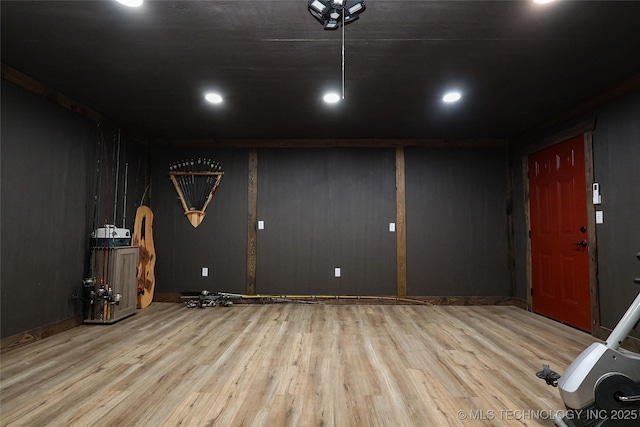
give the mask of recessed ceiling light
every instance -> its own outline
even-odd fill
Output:
[[[331,104],[339,102],[340,98],[340,96],[336,93],[326,93],[328,94],[324,95],[323,99],[326,103],[330,103]]]
[[[542,4],[550,3],[554,1],[555,0],[533,0],[535,3]]]
[[[122,4],[129,7],[138,7],[142,6],[144,0],[115,0]]]
[[[223,99],[219,94],[215,93],[208,93],[205,95],[205,99],[209,102],[214,104],[218,104],[222,103]]]
[[[461,99],[461,95],[460,92],[454,92],[449,92],[444,95],[442,99],[444,102],[448,103],[452,103],[457,101]]]

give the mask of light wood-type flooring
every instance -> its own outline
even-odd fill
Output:
[[[227,308],[190,309],[179,303],[157,303],[113,325],[84,325],[4,353],[1,360],[0,425],[5,426],[130,426],[390,426],[394,427],[483,426],[552,426],[549,416],[564,407],[557,391],[534,376],[545,362],[560,373],[594,339],[587,334],[512,306],[346,305],[304,304],[237,305]]]

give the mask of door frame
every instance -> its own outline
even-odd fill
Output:
[[[599,335],[601,323],[600,312],[599,287],[597,273],[597,240],[595,218],[595,208],[592,199],[594,177],[593,160],[593,131],[595,127],[595,119],[590,119],[536,141],[528,145],[523,153],[522,164],[524,195],[524,204],[526,228],[526,253],[527,307],[528,311],[532,311],[532,269],[530,232],[531,228],[530,215],[530,195],[528,173],[528,165],[529,155],[536,152],[579,136],[584,135],[585,173],[587,196],[587,225],[589,256],[590,295],[591,303],[591,333],[594,337]]]

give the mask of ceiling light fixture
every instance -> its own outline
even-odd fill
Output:
[[[115,0],[118,2],[126,6],[131,7],[138,7],[142,6],[144,0]]]
[[[342,99],[345,99],[345,36],[344,27],[348,24],[358,19],[360,15],[366,8],[364,0],[355,1],[341,0],[308,0],[308,9],[312,16],[322,24],[325,30],[334,30],[342,26]],[[325,102],[336,102],[339,100],[331,101],[327,101],[327,96],[325,96]]]
[[[324,95],[323,99],[326,103],[333,104],[339,102],[341,96],[336,93],[328,93]]]
[[[364,0],[353,2],[349,5],[347,0],[308,0],[308,10],[323,26],[327,30],[334,30],[341,26],[346,25],[358,19],[360,15],[366,8]]]
[[[535,3],[540,4],[545,4],[553,2],[555,0],[533,0]]]
[[[214,104],[218,104],[222,103],[223,99],[219,94],[215,93],[208,93],[205,95],[205,99],[209,102]]]
[[[443,96],[442,100],[447,103],[451,103],[459,101],[461,98],[461,93],[459,92],[448,92]]]

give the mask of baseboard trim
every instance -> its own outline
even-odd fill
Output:
[[[182,299],[180,293],[160,293],[154,292],[153,298],[153,302],[170,302],[174,303],[183,302],[189,301],[186,299]]]
[[[73,328],[83,324],[83,319],[79,316],[66,319],[10,336],[0,339],[0,352],[2,353],[32,343]]]
[[[526,309],[526,301],[518,298],[507,297],[449,296],[421,296],[400,298],[390,297],[369,297],[360,299],[356,297],[328,299],[321,300],[326,304],[413,304],[423,302],[432,305],[457,305],[472,306],[495,305],[512,305],[522,309]],[[84,324],[83,318],[78,316],[63,320],[0,339],[0,352],[3,353],[43,339]],[[181,298],[181,293],[154,293],[153,302],[185,303],[187,299]],[[238,301],[238,303],[261,303],[260,299],[252,300]],[[634,339],[634,344],[640,349],[640,340]],[[605,328],[601,328],[603,336],[608,336]]]
[[[636,352],[640,352],[640,339],[633,337],[627,337],[622,344],[622,347],[627,350]],[[600,326],[594,335],[595,337],[605,341],[608,337],[612,331],[612,329]]]
[[[423,302],[432,305],[463,305],[470,306],[493,305],[512,305],[526,310],[526,301],[519,298],[496,296],[489,297],[485,296],[421,296],[399,297],[390,296],[380,297],[373,297],[369,296],[359,299],[353,296],[340,297],[338,296],[334,298],[323,298],[319,300],[326,304],[409,304]],[[154,293],[154,302],[164,302],[183,303],[189,300],[182,298],[180,293]],[[258,299],[245,300],[233,301],[236,303],[263,303]]]
[[[469,296],[465,297],[455,296],[442,297],[436,296],[432,296],[428,297],[413,297],[416,299],[420,299],[435,305],[463,305],[472,306],[495,305],[512,305],[526,310],[526,300],[514,297],[492,296]]]

